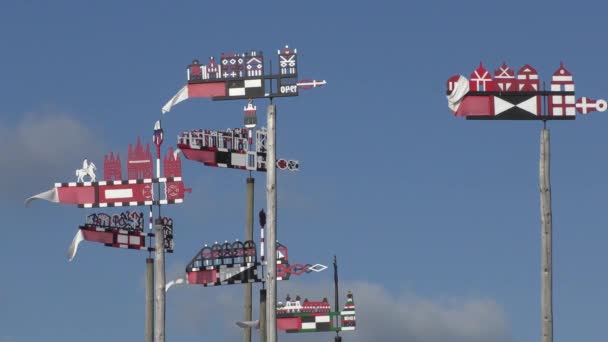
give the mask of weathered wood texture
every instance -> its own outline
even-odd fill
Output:
[[[550,172],[550,135],[547,129],[541,130],[540,145],[540,161],[539,170],[540,192],[541,218],[541,286],[541,297],[542,333],[541,342],[553,342],[553,314],[552,291],[552,220],[551,197]]]

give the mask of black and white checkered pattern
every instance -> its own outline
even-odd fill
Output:
[[[332,323],[330,315],[318,315],[316,316],[301,316],[301,321],[302,327],[301,325],[302,330],[313,329],[316,331],[332,331]]]
[[[264,97],[264,80],[260,78],[258,79],[230,80],[226,80],[226,91],[227,97],[243,97],[247,98]]]
[[[95,186],[118,185],[135,184],[165,183],[168,182],[177,182],[182,181],[182,177],[162,177],[160,178],[132,179],[126,180],[105,181],[87,182],[73,182],[55,183],[55,187],[72,187]]]

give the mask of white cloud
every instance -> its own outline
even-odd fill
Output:
[[[508,324],[503,309],[492,299],[478,298],[454,297],[441,299],[427,298],[412,293],[404,292],[397,295],[392,295],[380,285],[367,283],[356,283],[352,286],[358,313],[357,317],[358,330],[350,341],[408,341],[431,342],[449,341],[454,342],[509,341]]]
[[[100,141],[100,136],[78,121],[65,115],[37,114],[26,114],[23,119],[16,123],[0,122],[0,135],[2,139],[0,146],[0,188],[3,194],[1,199],[20,201],[32,194],[31,191],[41,191],[50,188],[55,181],[68,181],[74,178],[71,171],[76,169],[84,157],[97,158],[103,157]]]

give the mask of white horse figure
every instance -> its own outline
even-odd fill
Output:
[[[80,169],[76,169],[77,182],[84,182],[84,176],[89,176],[91,182],[95,182],[96,180],[96,176],[94,172],[96,169],[97,171],[95,164],[91,162],[90,164],[87,159],[84,159],[83,163],[83,167]]]

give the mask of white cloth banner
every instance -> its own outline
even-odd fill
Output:
[[[244,329],[250,328],[259,329],[260,327],[260,321],[258,320],[254,320],[256,321],[238,321],[237,320],[236,325]]]
[[[183,284],[185,283],[185,279],[183,278],[179,278],[174,280],[173,280],[167,283],[166,282],[165,288],[165,292],[167,292],[172,286],[177,285]]]
[[[46,200],[52,202],[59,202],[59,199],[57,193],[56,188],[53,188],[53,189],[46,191],[36,195],[30,197],[25,200],[25,206],[28,206],[30,202],[37,199],[41,199]]]
[[[458,80],[454,83],[454,87],[451,93],[447,97],[449,107],[451,111],[455,113],[458,109],[463,98],[469,91],[469,81],[465,77],[461,75]]]
[[[178,91],[176,95],[167,102],[162,108],[162,113],[164,114],[170,111],[173,106],[187,99],[188,99],[188,86],[186,85]]]
[[[84,236],[80,228],[74,237],[72,242],[69,247],[67,255],[68,257],[68,261],[72,261],[76,254],[78,249],[79,244],[83,241],[84,241]]]

